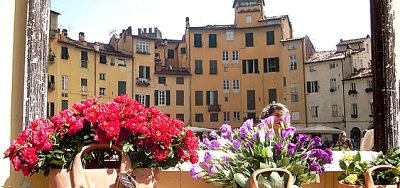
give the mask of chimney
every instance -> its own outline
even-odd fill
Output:
[[[186,17],[186,28],[189,28],[190,26],[189,21],[189,17]]]
[[[84,32],[79,32],[79,42],[84,42],[85,40],[85,36]]]
[[[67,29],[62,29],[62,33],[66,38],[68,36],[68,32]]]
[[[130,35],[128,36],[132,35],[132,29],[130,25],[127,30],[127,35]]]
[[[138,28],[138,35],[140,36],[142,32],[141,28]]]
[[[95,42],[94,45],[95,52],[96,50],[98,53],[99,49],[100,46],[98,42]]]
[[[147,34],[147,28],[143,28],[144,32],[144,34]]]
[[[152,28],[149,28],[149,32],[151,35],[152,31]]]

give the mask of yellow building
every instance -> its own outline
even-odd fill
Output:
[[[69,37],[66,29],[59,32],[57,26],[57,19],[58,13],[51,11],[50,48],[48,62],[48,116],[51,116],[58,112],[71,106],[74,102],[78,102],[96,96],[101,102],[109,101],[116,96],[123,94],[133,95],[133,89],[132,74],[133,70],[132,61],[132,55],[127,53],[116,51],[111,45],[96,42],[92,43],[85,41],[85,36],[83,32],[79,32],[79,40],[74,40]]]
[[[233,25],[209,25],[202,27],[190,27],[189,18],[186,19],[186,30],[185,37],[192,76],[190,89],[192,104],[191,118],[193,126],[216,128],[225,122],[237,127],[248,118],[257,118],[264,107],[273,101],[286,104],[292,112],[293,123],[299,125],[305,125],[306,121],[304,89],[304,75],[303,64],[307,56],[314,51],[313,47],[308,37],[293,39],[292,34],[292,27],[288,16],[265,17],[263,9],[264,1],[260,0],[235,0],[233,6],[235,10],[235,20]]]

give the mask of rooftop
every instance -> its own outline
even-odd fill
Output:
[[[341,39],[340,41],[337,45],[337,46],[346,45],[360,43],[364,42],[367,39],[371,37],[368,34],[366,37],[354,39],[345,40]]]
[[[358,70],[357,71],[347,78],[344,80],[348,80],[360,78],[368,77],[372,76],[372,72],[371,68],[362,68]]]
[[[316,52],[310,56],[310,58],[305,62],[308,63],[314,63],[319,62],[332,60],[341,59],[345,57],[345,53],[343,52],[338,52],[334,50],[332,51],[326,51]]]

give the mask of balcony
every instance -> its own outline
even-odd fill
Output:
[[[82,87],[81,85],[81,92],[87,92],[88,90],[87,86],[83,85]]]
[[[48,63],[49,63],[53,64],[55,60],[56,56],[54,55],[48,55]]]
[[[349,90],[348,93],[349,95],[354,94],[358,94],[357,90]]]
[[[136,85],[141,86],[142,86],[146,87],[150,85],[149,79],[147,78],[136,78]]]
[[[208,108],[208,112],[220,112],[221,110],[221,105],[209,105]]]
[[[48,90],[51,91],[55,90],[55,82],[48,82]]]
[[[365,91],[366,93],[373,92],[373,88],[372,87],[370,88],[366,88]]]
[[[351,118],[358,118],[358,114],[351,114]]]

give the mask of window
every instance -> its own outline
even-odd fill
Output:
[[[186,54],[186,48],[182,47],[181,49],[180,47],[180,53],[182,54]]]
[[[160,53],[155,53],[155,60],[157,61],[161,60],[160,55]]]
[[[195,60],[195,74],[202,74],[203,73],[202,64],[202,60]]]
[[[217,46],[217,35],[215,34],[209,34],[209,48],[216,48]]]
[[[138,102],[144,104],[148,109],[150,106],[150,95],[142,95],[139,94],[135,95],[135,100],[138,101]]]
[[[150,77],[150,67],[148,66],[139,66],[139,78],[145,79],[149,79]]]
[[[118,81],[118,96],[121,95],[126,94],[126,82],[124,81]]]
[[[210,122],[218,122],[218,113],[210,113]]]
[[[235,49],[232,53],[232,58],[233,62],[231,63],[236,64],[240,61],[238,61],[239,59],[239,52],[236,50]]]
[[[230,112],[223,112],[224,116],[224,121],[226,122],[230,121]]]
[[[329,63],[329,68],[331,69],[335,69],[336,68],[336,64],[334,63]]]
[[[69,59],[68,47],[67,49],[67,47],[61,47],[61,59]]]
[[[106,73],[101,73],[99,74],[100,80],[106,80]]]
[[[291,83],[290,85],[291,101],[292,102],[298,102],[298,84],[296,83]]]
[[[55,110],[55,103],[53,102],[48,102],[47,105],[47,117],[49,118],[54,116]]]
[[[319,89],[318,82],[319,81],[307,81],[307,92],[309,93],[313,93],[318,92],[318,87]]]
[[[104,96],[105,94],[105,89],[107,88],[99,88],[99,96]]]
[[[195,122],[203,122],[204,121],[203,118],[203,114],[199,113],[197,114],[195,114]]]
[[[118,59],[118,66],[126,66],[125,59]]]
[[[251,119],[255,120],[256,118],[256,113],[252,112],[248,112],[250,113],[247,113],[247,119]]]
[[[235,121],[240,121],[240,112],[233,112],[234,120]]]
[[[279,58],[280,57],[276,57],[272,58],[264,58],[264,73],[273,72],[278,72],[280,71]]]
[[[254,46],[253,39],[253,33],[245,33],[245,46],[248,47],[252,47]]]
[[[246,23],[251,23],[252,21],[252,17],[250,16],[246,16],[245,19]]]
[[[314,118],[318,117],[318,106],[311,106],[311,114],[312,118]]]
[[[87,51],[81,51],[81,68],[87,68],[88,66],[88,58]]]
[[[222,58],[223,64],[227,64],[229,59],[229,52],[227,51],[223,51],[222,56]]]
[[[236,90],[240,90],[240,84],[239,80],[233,80],[233,90],[235,91]]]
[[[62,90],[66,91],[64,90],[68,90],[68,76],[64,75],[63,74],[61,78],[61,82]]]
[[[351,117],[353,118],[357,118],[358,116],[358,114],[357,103],[352,103],[351,106]]]
[[[223,80],[223,92],[225,93],[229,93],[229,80]]]
[[[314,66],[309,66],[309,72],[311,72],[316,71],[316,67]]]
[[[247,110],[255,110],[255,90],[247,90]]]
[[[290,63],[290,70],[297,70],[297,60],[296,56],[291,56],[289,57]]]
[[[158,106],[169,106],[170,104],[170,91],[168,90],[155,90],[155,105]]]
[[[356,85],[353,81],[350,85],[350,90],[356,90]]]
[[[110,64],[111,66],[115,66],[115,58],[110,58]]]
[[[162,76],[159,76],[158,79],[158,84],[166,84],[166,77]]]
[[[184,121],[184,114],[176,114],[176,119],[183,121]]]
[[[332,117],[338,117],[338,105],[332,105]]]
[[[369,110],[369,116],[373,116],[374,112],[373,102],[372,104],[372,102],[368,102]]]
[[[177,90],[176,93],[176,106],[184,106],[184,91],[182,90]]]
[[[337,90],[336,85],[336,79],[335,78],[331,78],[330,81],[330,91],[332,92]]]
[[[271,103],[275,101],[277,101],[277,91],[274,87],[273,89],[268,89],[269,103]]]
[[[138,40],[136,43],[136,52],[142,53],[146,53],[146,54],[150,53],[149,47],[149,43],[147,42]]]
[[[274,45],[275,43],[274,35],[274,31],[268,31],[266,32],[266,36],[267,42],[266,40],[267,45]]]
[[[100,64],[106,64],[107,63],[106,56],[107,55],[100,54]]]
[[[81,92],[87,92],[88,90],[88,85],[87,87],[88,83],[87,85],[87,79],[81,78]]]
[[[168,55],[168,59],[174,59],[174,55],[175,51],[172,49],[168,49],[167,53]]]
[[[200,34],[194,34],[194,47],[202,47],[202,35]]]
[[[249,60],[243,60],[242,63],[242,73],[245,74],[255,73],[259,73],[258,66],[258,59],[251,59]]]
[[[195,91],[195,106],[202,106],[203,104],[203,91]]]
[[[300,119],[300,112],[292,112],[291,115],[291,119],[294,121],[299,121]]]
[[[367,88],[371,88],[372,90],[373,86],[373,81],[372,80],[368,80],[367,83]]]
[[[184,84],[184,78],[182,77],[176,77],[176,84],[180,85]]]
[[[296,49],[296,43],[289,43],[288,46],[288,50],[291,50]]]
[[[234,40],[234,31],[226,31],[226,40]]]
[[[68,100],[61,100],[61,110],[69,109],[68,108]]]
[[[206,91],[206,105],[218,105],[218,91]]]
[[[217,61],[215,60],[210,60],[210,71],[209,69],[210,73],[211,74],[217,74]]]

